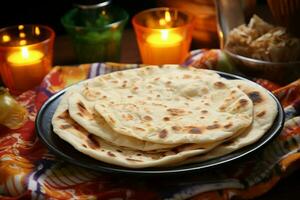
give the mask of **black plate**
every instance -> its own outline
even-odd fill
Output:
[[[155,168],[133,169],[121,167],[101,162],[85,155],[76,150],[69,144],[60,138],[53,132],[52,127],[51,120],[56,109],[63,95],[68,88],[66,88],[53,96],[44,104],[37,115],[36,124],[36,129],[40,138],[52,152],[59,156],[66,161],[78,166],[102,172],[116,173],[130,175],[128,174],[143,175],[161,175],[182,174],[202,171],[213,167],[222,166],[231,162],[242,158],[256,151],[262,147],[276,135],[279,134],[283,126],[284,120],[284,112],[277,98],[270,92],[267,93],[276,101],[278,113],[273,124],[260,140],[253,144],[221,157],[198,163],[169,168]],[[221,72],[217,72],[218,74],[227,79],[239,79],[247,81],[251,84],[256,84],[259,88],[260,86],[253,82],[238,76],[233,75]]]

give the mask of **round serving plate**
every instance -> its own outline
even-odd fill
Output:
[[[198,172],[213,168],[214,167],[219,167],[245,157],[245,156],[250,155],[260,149],[270,141],[275,136],[280,133],[284,123],[284,113],[279,101],[277,99],[272,93],[266,90],[270,96],[274,99],[277,105],[277,115],[272,125],[268,131],[255,143],[226,155],[206,161],[174,167],[154,168],[133,169],[105,163],[92,158],[78,151],[68,143],[61,139],[54,133],[51,121],[54,113],[63,95],[68,89],[67,88],[54,95],[43,105],[38,114],[36,120],[36,129],[39,137],[50,150],[52,152],[66,161],[72,164],[96,171],[114,173],[129,175],[163,175],[182,174]],[[253,85],[254,84],[258,87],[262,87],[257,84],[247,79],[231,74],[216,71],[221,77],[228,79],[238,79],[246,81]]]

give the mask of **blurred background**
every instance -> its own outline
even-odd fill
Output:
[[[125,46],[133,50],[130,55],[121,53],[121,62],[140,62],[137,46],[135,42],[135,36],[132,29],[131,18],[137,13],[146,9],[160,6],[175,7],[189,12],[196,17],[196,21],[193,34],[193,39],[191,49],[206,48],[219,48],[219,42],[217,32],[214,3],[214,0],[130,0],[112,0],[112,4],[124,8],[129,13],[130,19],[127,23],[124,31],[122,49]],[[0,14],[0,28],[18,24],[40,24],[47,25],[54,29],[56,35],[54,57],[54,64],[76,64],[73,58],[73,52],[72,48],[68,48],[67,52],[61,47],[68,47],[70,46],[70,42],[66,32],[61,23],[61,17],[68,11],[73,8],[73,0],[65,0],[61,1],[49,0],[38,1],[34,0],[19,1],[13,0],[8,0],[1,3],[2,10]],[[249,5],[249,19],[253,12],[252,8],[258,9],[267,7],[267,0],[243,0]],[[261,14],[268,22],[270,12],[265,9]],[[125,43],[130,40],[132,42]]]

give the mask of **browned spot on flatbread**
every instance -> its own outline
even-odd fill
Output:
[[[160,79],[160,77],[158,77],[153,80],[157,80],[156,81]]]
[[[72,125],[66,124],[62,125],[59,127],[62,129],[67,129],[72,128]]]
[[[177,126],[172,126],[172,130],[177,131],[181,130],[181,128]]]
[[[263,100],[259,92],[255,91],[253,92],[251,92],[247,94],[251,100],[252,100],[254,104],[261,103]]]
[[[122,114],[122,118],[127,121],[133,120],[133,116],[129,114]]]
[[[190,129],[189,132],[189,133],[194,134],[200,134],[201,133],[201,129],[198,127],[194,127]]]
[[[117,80],[113,80],[112,83],[118,83],[118,81]]]
[[[100,147],[100,145],[93,134],[88,134],[87,139],[87,143],[90,148],[95,149],[99,149]]]
[[[214,85],[216,88],[221,89],[225,87],[225,84],[223,82],[217,81],[219,82],[215,82]]]
[[[142,162],[144,161],[140,160],[130,158],[126,158],[126,160],[136,162]]]
[[[219,109],[220,111],[224,111],[226,108],[226,106],[222,105],[224,106],[220,106]]]
[[[175,116],[183,115],[185,112],[183,109],[172,108],[170,108],[166,110],[172,115]]]
[[[217,124],[212,124],[214,125],[210,125],[205,128],[209,130],[220,128],[219,127],[221,126]]]
[[[204,114],[208,113],[208,111],[206,110],[202,110],[201,113]]]
[[[267,113],[264,111],[262,111],[255,116],[260,117],[261,117],[265,115]]]
[[[89,112],[88,111],[85,106],[82,102],[79,102],[78,101],[77,106],[80,112],[77,113],[78,115],[82,117],[86,117],[90,119],[93,119],[93,115]]]
[[[132,98],[134,96],[127,96],[128,98]]]
[[[163,129],[164,130],[160,131],[159,136],[161,138],[166,138],[168,133],[167,130]]]
[[[69,116],[69,114],[67,110],[65,111],[58,116],[57,118],[62,119],[66,119],[67,116]]]
[[[144,120],[149,121],[153,120],[152,119],[150,116],[146,115],[145,117],[144,115]]]
[[[170,81],[167,81],[166,84],[169,85],[173,82]]]
[[[138,127],[132,127],[136,130],[143,131],[145,131],[145,129]]]
[[[224,124],[224,128],[229,128],[233,126],[233,124],[231,123],[229,123],[225,125]]]
[[[164,117],[163,120],[166,121],[170,121],[170,118],[168,117]]]
[[[85,148],[87,148],[87,145],[83,144],[81,145]]]
[[[135,86],[133,89],[134,90],[138,90],[138,87]]]
[[[111,124],[115,124],[116,123],[114,119],[113,118],[109,116],[108,119],[108,120]]]
[[[112,157],[116,157],[116,155],[109,151],[108,150],[107,154]]]
[[[84,117],[85,116],[81,113],[79,112],[76,114],[80,116],[80,117]]]
[[[82,102],[78,102],[77,105],[79,110],[83,112],[85,112],[87,110],[85,106]]]
[[[244,107],[245,106],[249,103],[248,102],[246,99],[240,99],[239,102],[240,106]]]

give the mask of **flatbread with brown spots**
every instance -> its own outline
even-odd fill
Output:
[[[184,145],[169,149],[168,151],[151,153],[143,151],[135,150],[114,145],[93,134],[91,134],[72,119],[69,114],[68,105],[68,99],[73,92],[68,92],[63,97],[59,105],[54,114],[52,121],[53,127],[53,131],[61,138],[73,146],[76,150],[96,159],[104,162],[121,166],[132,168],[159,167],[157,166],[173,164],[182,161],[186,158],[204,153],[210,150],[213,146],[209,149],[191,149],[187,146]]]
[[[68,99],[68,103],[69,107],[68,106],[69,113],[72,119],[89,132],[115,145],[145,151],[151,151],[155,150],[160,151],[166,151],[166,149],[180,145],[178,144],[169,144],[169,145],[150,142],[145,141],[137,139],[136,138],[120,134],[114,131],[107,123],[102,116],[97,113],[94,109],[94,105],[92,101],[88,101],[81,95],[77,92],[81,89],[79,87],[76,93],[71,94]]]
[[[252,116],[253,106],[251,101],[247,95],[237,88],[229,84],[227,80],[221,78],[214,72],[209,73],[205,70],[188,67],[183,67],[171,65],[161,67],[155,66],[113,73],[98,77],[90,82],[84,95],[88,99],[93,99],[94,96],[97,100],[94,107],[97,112],[102,116],[112,129],[120,134],[155,143],[168,144],[192,143],[203,144],[212,143],[225,140],[248,127],[252,122]]]
[[[272,97],[268,94],[267,90],[259,86],[240,80],[232,80],[231,83],[238,87],[244,92],[248,95],[253,102],[254,106],[253,115],[253,122],[249,128],[243,133],[239,136],[232,140],[225,142],[206,154],[192,158],[190,158],[186,161],[179,164],[193,163],[207,160],[225,155],[242,148],[246,146],[254,143],[260,139],[272,125],[278,112],[278,109],[276,103]]]

